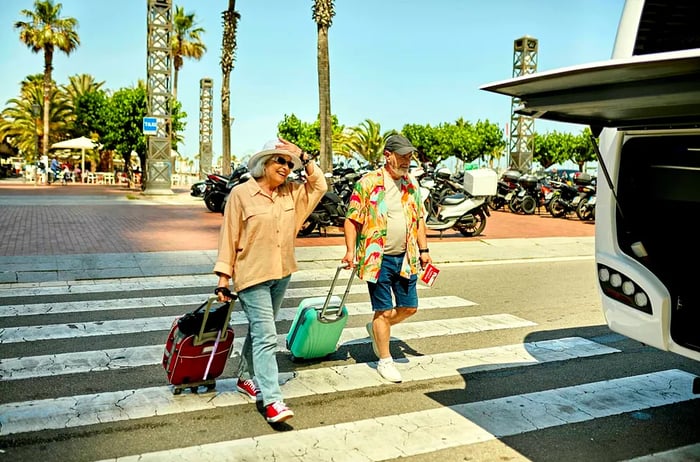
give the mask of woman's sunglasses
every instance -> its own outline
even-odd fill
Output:
[[[285,159],[286,158],[279,156],[281,157],[275,157],[271,159],[276,163],[280,165],[287,165],[290,170],[293,170],[295,165],[292,161],[289,161]]]

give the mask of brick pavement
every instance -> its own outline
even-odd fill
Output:
[[[216,213],[209,212],[200,199],[189,196],[189,188],[175,188],[172,196],[162,197],[144,196],[141,192],[118,185],[89,185],[77,184],[45,186],[36,186],[17,180],[0,180],[0,256],[149,252],[215,249],[222,217]],[[479,237],[467,238],[456,232],[429,233],[429,241],[451,242],[518,237],[582,237],[594,235],[594,224],[580,221],[575,217],[566,219],[554,218],[547,214],[524,216],[496,210],[488,220],[484,233]],[[343,245],[343,237],[339,229],[331,228],[324,237],[317,234],[297,239],[297,247],[310,246]]]

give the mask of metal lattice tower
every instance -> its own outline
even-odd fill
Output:
[[[150,117],[156,117],[158,121],[158,127],[156,135],[147,136],[147,152],[145,173],[144,194],[172,194],[171,187],[172,166],[171,151],[171,114],[172,54],[171,50],[172,16],[171,0],[148,0],[147,21],[147,112]]]
[[[202,78],[200,81],[200,107],[199,130],[199,174],[201,179],[205,179],[207,174],[212,168],[212,145],[213,123],[213,80],[210,78]]]
[[[511,127],[509,143],[510,168],[525,172],[530,170],[534,151],[534,118],[517,114],[514,111],[522,104],[518,98],[512,98],[511,109]],[[538,40],[532,37],[524,36],[514,41],[513,70],[513,77],[535,73],[537,69]]]

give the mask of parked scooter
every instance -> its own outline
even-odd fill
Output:
[[[439,200],[436,214],[429,213],[425,223],[428,229],[442,231],[449,229],[455,229],[465,236],[479,236],[486,227],[487,219],[490,214],[487,202],[488,197],[493,195],[496,189],[496,177],[494,172],[493,176],[485,176],[479,180],[477,185],[475,180],[470,191],[461,184],[453,181],[449,182],[452,187],[460,192],[444,196]],[[431,191],[421,184],[421,194],[426,206],[426,210],[430,210],[428,203]],[[477,171],[468,171],[464,174],[474,176]]]

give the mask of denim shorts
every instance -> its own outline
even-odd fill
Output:
[[[382,262],[378,280],[376,283],[367,282],[373,311],[385,311],[393,309],[395,307],[406,307],[417,308],[418,302],[416,286],[418,276],[414,274],[408,279],[400,276],[400,271],[404,258],[404,254],[399,255],[384,255]],[[392,292],[395,299],[396,303],[392,303]]]

